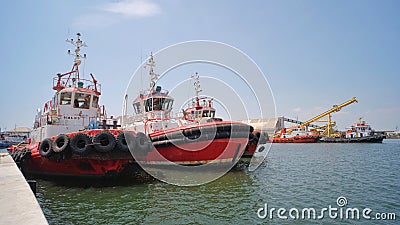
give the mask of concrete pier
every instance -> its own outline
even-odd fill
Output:
[[[0,224],[24,224],[47,225],[48,223],[44,215],[36,198],[21,172],[16,165],[11,157],[8,153],[0,153]]]

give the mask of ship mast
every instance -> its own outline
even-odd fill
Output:
[[[70,43],[75,46],[75,48],[74,53],[71,53],[71,50],[68,50],[68,54],[75,57],[74,60],[74,64],[71,72],[75,72],[75,78],[79,80],[80,79],[79,74],[79,66],[81,63],[81,58],[86,59],[86,54],[83,54],[83,57],[80,53],[81,47],[87,47],[86,43],[83,42],[80,38],[81,34],[79,33],[77,33],[77,40],[72,39],[72,38],[68,40],[69,39],[65,40],[69,43]]]
[[[200,82],[198,73],[196,71],[195,75],[190,76],[194,79],[194,84],[195,100],[195,107],[199,107],[200,106],[199,101],[199,94],[202,90],[200,88]]]
[[[150,83],[150,92],[152,92],[154,91],[154,87],[158,79],[159,76],[160,75],[155,73],[153,68],[155,67],[155,62],[152,53],[151,53],[150,57],[147,63],[146,62],[146,66],[149,66]]]

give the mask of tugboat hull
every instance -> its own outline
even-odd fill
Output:
[[[221,122],[216,123],[212,123],[195,125],[174,129],[164,131],[149,135],[154,148],[145,154],[132,154],[136,157],[136,160],[146,164],[160,164],[160,165],[173,163],[181,165],[201,165],[210,163],[219,164],[234,164],[242,155],[248,143],[251,129],[249,125],[239,123]]]
[[[382,143],[382,142],[385,137],[382,135],[376,135],[372,136],[365,137],[349,138],[339,138],[325,137],[320,139],[320,142],[333,143]]]
[[[54,153],[48,157],[41,156],[39,152],[39,142],[32,145],[29,145],[23,148],[14,149],[9,152],[24,174],[30,176],[39,176],[44,178],[61,177],[102,178],[111,178],[120,176],[127,166],[134,164],[134,160],[129,152],[122,152],[116,149],[108,153],[101,153],[93,151],[86,156],[73,155],[70,149],[66,150],[61,153]],[[33,149],[28,149],[33,146]]]
[[[297,136],[286,138],[277,137],[271,138],[271,142],[276,143],[313,143],[318,142],[319,137],[318,136],[314,136],[309,135],[305,136]]]
[[[248,141],[248,138],[236,138],[234,139],[224,138],[207,141],[202,141],[190,142],[178,145],[172,145],[156,146],[156,151],[149,152],[146,156],[140,159],[141,163],[166,165],[172,163],[188,166],[202,165],[210,163],[219,164],[233,164],[240,158],[244,151]]]
[[[38,156],[40,157],[34,157],[30,159],[24,164],[21,165],[21,169],[24,173],[24,174],[49,178],[50,177],[70,177],[93,178],[113,178],[119,176],[125,168],[132,160],[124,159],[103,160],[93,159],[83,158],[85,159],[73,159],[75,158],[68,159],[64,159],[61,163],[56,159],[48,159]]]

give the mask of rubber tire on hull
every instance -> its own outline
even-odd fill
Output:
[[[73,153],[75,153],[79,155],[86,155],[91,151],[92,145],[91,147],[92,141],[89,135],[81,133],[79,133],[72,137],[70,141],[70,147]]]
[[[59,134],[53,142],[52,144],[52,148],[54,152],[61,152],[65,150],[67,148],[70,141],[69,137],[68,136],[64,134]]]
[[[40,144],[39,148],[39,152],[41,156],[46,158],[50,157],[53,153],[52,146],[52,140],[48,138],[44,139]]]
[[[109,132],[105,131],[104,131],[95,135],[93,139],[93,143],[95,143],[94,147],[98,152],[102,152],[103,153],[111,151],[116,145],[116,140],[114,136],[114,135]]]
[[[116,145],[119,150],[123,152],[129,152],[130,147],[131,148],[133,149],[135,148],[137,144],[136,142],[136,138],[132,133],[128,132],[122,132],[118,134],[116,140]]]

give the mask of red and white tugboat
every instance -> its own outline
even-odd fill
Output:
[[[355,124],[348,128],[347,129],[345,133],[344,131],[340,137],[322,137],[320,141],[323,142],[344,143],[382,143],[382,142],[385,137],[381,132],[377,132],[372,129],[371,126],[360,118],[358,123]]]
[[[213,106],[213,99],[206,97],[199,97],[199,93],[203,90],[200,90],[200,79],[198,73],[197,73],[191,77],[194,79],[195,97],[192,102],[189,103],[187,108],[183,110],[183,119],[189,123],[203,123],[217,121],[222,121],[222,118],[215,118],[216,110]],[[261,135],[261,132],[257,131],[253,131],[253,127],[250,127],[249,140],[244,152],[241,157],[240,161],[246,161],[251,158],[255,152],[257,148],[258,144],[265,144],[268,140],[268,138],[265,138],[265,134]]]
[[[201,123],[217,121],[222,121],[222,119],[218,118],[215,117],[216,109],[212,106],[213,104],[213,100],[212,98],[204,97],[199,97],[199,93],[203,90],[200,90],[200,80],[198,73],[197,73],[191,77],[194,79],[194,83],[195,97],[192,102],[189,103],[187,108],[182,110],[183,116],[183,121],[185,121],[190,124],[191,123]]]
[[[188,109],[187,108],[185,118],[172,118],[171,113],[173,102],[173,98],[169,96],[167,91],[162,90],[161,86],[156,86],[158,75],[154,73],[153,69],[155,63],[152,55],[147,64],[150,69],[150,76],[151,80],[149,89],[141,94],[133,101],[134,113],[132,120],[125,125],[126,129],[135,132],[139,132],[136,137],[137,151],[143,151],[137,154],[133,153],[136,160],[146,164],[157,165],[168,165],[172,163],[182,165],[200,165],[212,163],[215,165],[220,164],[234,164],[239,160],[245,149],[249,139],[249,134],[252,129],[249,125],[237,122],[222,121],[218,119],[211,119],[215,111],[210,105],[203,108],[200,104],[200,100],[197,95],[194,108]],[[146,142],[143,136],[148,137],[154,148],[146,148]],[[208,114],[201,118],[196,117],[200,111]]]
[[[87,45],[80,39],[81,34],[77,33],[77,40],[66,40],[76,47],[75,52],[68,51],[74,58],[72,70],[63,74],[58,74],[53,80],[53,88],[55,92],[51,100],[45,103],[43,111],[39,109],[36,116],[34,126],[30,136],[29,145],[11,147],[9,150],[14,159],[20,166],[23,172],[29,174],[49,176],[92,177],[111,177],[118,176],[133,160],[121,130],[117,129],[116,121],[111,124],[107,123],[108,119],[106,115],[104,106],[99,106],[99,100],[101,93],[101,86],[91,73],[91,79],[82,79],[79,69],[82,58],[86,58],[86,54],[81,55],[80,50]]]
[[[293,127],[289,129],[285,128],[282,128],[280,132],[278,132],[275,136],[270,138],[270,141],[274,143],[314,143],[318,141],[319,139],[319,135],[313,133],[306,130],[306,127]]]

